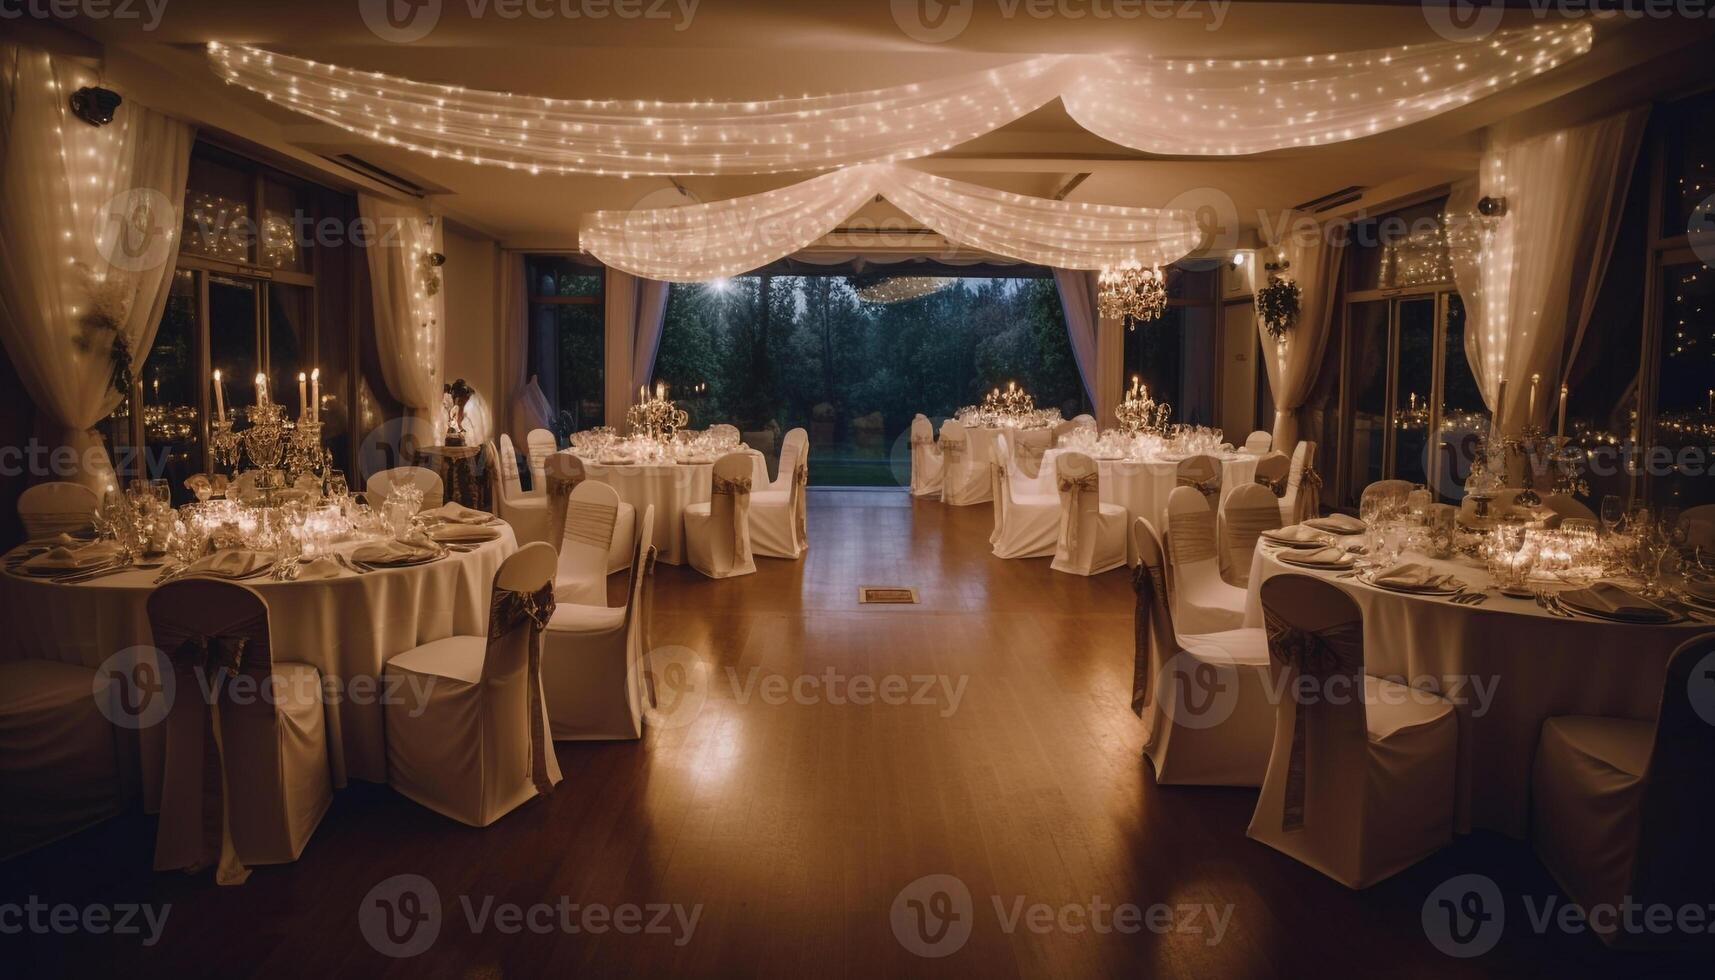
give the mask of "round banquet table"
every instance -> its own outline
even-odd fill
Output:
[[[1178,461],[1157,458],[1133,460],[1096,459],[1100,477],[1100,502],[1123,506],[1128,512],[1127,546],[1129,559],[1136,563],[1135,544],[1128,525],[1138,517],[1147,518],[1159,533],[1166,528],[1165,515],[1168,497],[1176,486]],[[1260,457],[1241,453],[1234,453],[1216,457],[1221,460],[1221,503],[1238,486],[1254,482],[1256,467]],[[1068,450],[1055,448],[1044,454],[1039,480],[1041,492],[1054,492],[1053,477],[1057,457]]]
[[[622,501],[635,507],[640,521],[647,507],[655,507],[653,539],[658,559],[671,564],[683,564],[685,560],[683,518],[686,508],[694,504],[707,502],[711,499],[713,462],[683,463],[602,463],[586,457],[582,459],[586,477],[612,486]],[[769,483],[766,458],[753,449],[746,452],[753,457],[753,492],[763,490]]]
[[[503,560],[518,548],[512,530],[503,523],[495,523],[499,538],[426,564],[358,573],[342,569],[335,577],[281,582],[265,576],[240,582],[267,600],[273,658],[312,664],[322,673],[324,689],[340,693],[324,701],[333,784],[344,786],[348,777],[378,782],[388,779],[380,678],[386,661],[401,652],[451,635],[485,635],[493,578]],[[116,652],[135,646],[153,646],[146,605],[160,570],[138,568],[72,585],[0,571],[0,615],[11,634],[0,658],[58,660],[97,669]],[[163,745],[159,724],[138,733],[145,803],[152,809],[156,805]],[[354,550],[364,542],[352,542],[340,550]]]
[[[1442,694],[1453,701],[1460,722],[1454,823],[1461,833],[1480,827],[1523,838],[1529,827],[1529,793],[1535,749],[1543,722],[1552,716],[1589,715],[1651,720],[1657,715],[1669,656],[1684,641],[1712,627],[1697,622],[1651,625],[1612,622],[1581,616],[1574,619],[1553,616],[1530,599],[1513,599],[1495,592],[1481,605],[1452,604],[1447,598],[1390,591],[1326,571],[1291,566],[1278,560],[1279,549],[1260,545],[1254,553],[1244,627],[1264,626],[1258,586],[1269,577],[1284,573],[1313,575],[1332,582],[1356,600],[1363,617],[1366,673]],[[1405,558],[1457,576],[1472,590],[1484,589],[1491,581],[1485,567],[1464,559],[1439,560],[1413,554]]]

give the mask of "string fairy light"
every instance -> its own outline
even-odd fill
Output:
[[[1196,248],[1201,238],[1194,212],[1078,203],[1025,196],[972,185],[891,164],[871,164],[842,169],[772,191],[722,201],[660,209],[598,211],[582,216],[579,245],[606,264],[654,280],[698,282],[741,274],[798,251],[826,235],[877,194],[888,200],[916,221],[956,244],[1029,263],[1069,269],[1158,266],[1169,264]]]
[[[1013,121],[1059,97],[1076,122],[1104,139],[1146,152],[1182,155],[1238,155],[1347,141],[1405,126],[1483,98],[1590,51],[1595,33],[1589,24],[1571,23],[1503,31],[1481,41],[1439,41],[1348,53],[1272,59],[1144,58],[1045,55],[949,78],[849,93],[755,101],[690,101],[559,99],[424,82],[298,58],[246,45],[208,43],[210,65],[219,76],[287,108],[377,141],[438,157],[535,173],[631,175],[686,175],[802,171],[918,158],[951,148]]]

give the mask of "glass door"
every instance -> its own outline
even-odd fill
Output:
[[[1393,337],[1395,378],[1392,388],[1391,437],[1389,478],[1429,485],[1432,465],[1429,452],[1437,363],[1436,351],[1439,331],[1437,320],[1437,297],[1430,295],[1392,301],[1395,328]]]
[[[1346,426],[1345,505],[1355,507],[1363,488],[1384,477],[1387,462],[1388,406],[1388,388],[1391,371],[1390,335],[1392,302],[1383,300],[1350,304],[1348,313]]]

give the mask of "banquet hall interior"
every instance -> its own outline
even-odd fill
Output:
[[[0,9],[0,954],[6,975],[600,976],[1709,976],[1715,948],[1715,246],[1715,21],[1708,5],[1174,0],[340,0],[3,0]]]

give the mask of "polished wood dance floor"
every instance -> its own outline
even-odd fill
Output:
[[[685,568],[662,566],[655,608],[655,646],[689,648],[704,666],[677,673],[669,722],[635,743],[559,744],[565,783],[483,831],[462,827],[372,784],[343,790],[297,865],[259,869],[244,887],[149,871],[154,821],[136,813],[0,867],[0,902],[172,904],[161,940],[152,948],[126,937],[0,935],[10,975],[142,975],[484,977],[553,975],[1127,977],[1393,976],[1408,977],[1570,976],[1678,972],[1678,962],[1609,953],[1591,935],[1537,935],[1515,901],[1499,946],[1465,961],[1441,955],[1425,937],[1425,899],[1447,878],[1481,872],[1512,896],[1559,894],[1524,843],[1478,834],[1372,891],[1355,894],[1245,837],[1254,791],[1156,787],[1140,754],[1141,731],[1127,708],[1132,657],[1132,591],[1125,571],[1089,580],[1051,572],[1046,561],[999,561],[988,555],[989,507],[950,508],[893,492],[812,492],[810,553],[802,563],[758,559],[758,575],[714,583]],[[428,879],[443,905],[439,931],[427,953],[388,959],[367,940],[359,911],[378,884],[403,873]],[[918,605],[858,605],[862,585],[914,587]],[[603,932],[563,931],[559,906],[581,930],[590,905],[612,912]],[[664,931],[615,931],[629,905]],[[506,905],[526,906],[516,934],[500,931]],[[927,875],[953,875],[970,894],[968,905],[942,879],[908,888]],[[1164,928],[1116,933],[1116,922]],[[527,907],[556,906],[552,923]],[[919,958],[905,942],[947,956]]]

